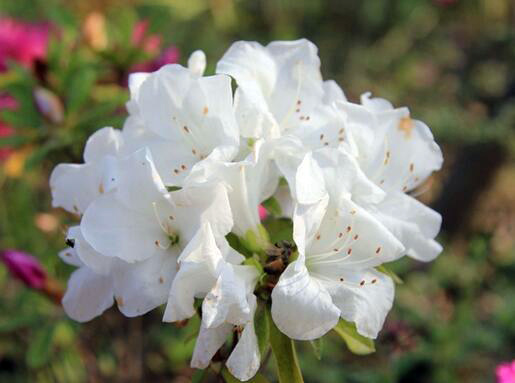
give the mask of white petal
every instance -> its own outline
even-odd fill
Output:
[[[203,322],[206,327],[219,327],[223,322],[227,322],[238,325],[244,324],[250,320],[251,311],[247,299],[248,292],[252,292],[258,277],[256,269],[251,266],[234,266],[227,263],[222,270],[215,285],[204,299],[202,307]],[[247,287],[244,279],[239,277],[237,271],[241,273],[245,272],[251,275],[250,287]]]
[[[216,279],[207,265],[203,263],[196,263],[186,262],[181,264],[178,272],[173,281],[163,319],[166,322],[175,322],[190,318],[195,315],[194,302],[194,297],[201,298],[209,291],[216,281]]]
[[[152,213],[144,214],[130,209],[118,201],[113,193],[99,197],[87,209],[81,222],[81,232],[88,243],[97,251],[106,256],[117,257],[128,262],[142,261],[161,251],[161,247],[169,244],[169,239],[159,225],[157,219]]]
[[[437,257],[442,250],[442,246],[433,240],[440,228],[442,219],[440,214],[419,202],[415,199],[403,193],[389,193],[383,202],[376,206],[377,210],[376,216],[404,245],[409,256],[421,261],[430,261]]]
[[[232,375],[241,381],[246,381],[252,379],[259,369],[261,360],[257,338],[254,327],[254,322],[252,321],[245,326],[236,346],[227,360],[226,365]],[[255,312],[256,302],[256,298],[252,293],[250,303],[252,308],[251,315],[253,317]]]
[[[336,325],[340,315],[340,310],[333,304],[329,294],[319,281],[311,278],[305,266],[299,263],[300,259],[290,264],[281,276],[279,281],[272,291],[272,318],[279,329],[290,338],[300,340],[311,340],[322,336]]]
[[[323,199],[327,193],[324,179],[324,175],[316,162],[312,157],[312,152],[308,152],[298,167],[295,178],[295,196],[297,201],[302,204],[311,204],[316,203]]]
[[[64,249],[58,253],[59,258],[64,262],[69,265],[77,267],[81,267],[84,265],[83,263],[78,256],[76,250],[73,248],[69,247],[69,248]]]
[[[117,178],[118,187],[116,191],[116,199],[131,209],[143,213],[153,212],[152,203],[158,203],[164,200],[164,195],[167,191],[160,178],[154,166],[150,152],[145,147],[135,152],[129,156],[118,161],[117,166]]]
[[[232,213],[236,215],[234,219],[235,226],[231,229],[238,235],[245,235],[250,230],[256,231],[260,221],[258,211],[259,204],[264,200],[270,197],[276,189],[279,179],[278,173],[270,157],[270,148],[260,140],[254,144],[253,150],[246,160],[228,163],[214,158],[209,158],[196,166],[186,182],[195,185],[211,182],[222,182],[226,184],[228,189],[228,195]],[[216,225],[212,225],[214,230]]]
[[[323,102],[325,104],[329,104],[338,101],[347,101],[346,97],[343,91],[339,85],[333,80],[328,80],[323,82],[324,97]]]
[[[106,127],[97,131],[89,137],[86,143],[84,151],[84,162],[89,163],[101,160],[106,155],[116,156],[120,152],[123,142],[121,131],[110,127]]]
[[[183,180],[189,173],[189,171],[200,158],[194,155],[188,146],[175,143],[164,138],[145,128],[142,121],[134,116],[130,116],[125,122],[123,132],[126,144],[126,152],[131,153],[141,148],[146,147],[150,151],[153,162],[158,173],[164,184],[174,186],[182,186]],[[174,150],[169,150],[172,145]]]
[[[232,44],[232,45],[217,64],[216,72],[227,74],[236,79],[239,86],[257,97],[261,96],[261,107],[265,108],[264,96],[270,95],[275,86],[276,78],[276,70],[275,63],[266,48],[256,42],[251,42],[239,41]]]
[[[172,284],[168,299],[167,305],[163,320],[167,322],[171,322],[178,321],[189,318],[195,314],[194,303],[194,298],[203,296],[210,291],[215,284],[223,266],[224,262],[223,257],[220,250],[217,246],[213,233],[209,224],[205,223],[182,252],[178,259],[180,266],[179,270]]]
[[[249,90],[238,86],[235,92],[235,96],[234,103],[236,120],[239,127],[241,136],[246,137],[250,137],[256,139],[262,138],[269,139],[280,137],[280,127],[266,105],[261,94],[255,95]]]
[[[394,109],[388,101],[380,99],[369,99],[369,94],[362,98],[363,106],[347,103],[341,103],[341,107],[349,113],[353,134],[360,147],[360,161],[364,171],[371,180],[386,190],[397,191],[409,191],[421,184],[433,171],[440,169],[443,159],[441,151],[436,143],[430,130],[423,122],[411,119],[407,108],[400,108]]]
[[[113,297],[112,282],[110,277],[99,275],[94,273],[86,267],[81,267],[72,274],[69,280],[67,289],[62,301],[63,306],[68,316],[77,321],[82,322],[86,322],[100,315],[113,304]]]
[[[369,338],[376,338],[383,325],[385,318],[392,306],[394,297],[394,285],[392,280],[384,274],[372,269],[360,273],[354,272],[350,272],[344,275],[344,280],[323,281],[331,295],[334,303],[341,311],[341,318],[355,323],[358,333]]]
[[[228,156],[236,154],[239,137],[233,111],[233,104],[231,84],[229,76],[219,75],[200,78],[192,74],[189,70],[178,65],[174,64],[165,66],[150,75],[140,87],[138,106],[143,121],[146,127],[164,139],[171,141],[171,145],[182,146],[199,159],[206,158],[216,147],[222,147]]]
[[[139,91],[142,83],[147,79],[150,74],[148,73],[140,72],[137,72],[129,74],[128,81],[128,85],[130,93],[131,99],[136,100],[139,98]]]
[[[225,342],[228,336],[232,333],[233,325],[226,323],[216,328],[206,328],[205,326],[201,325],[199,334],[195,346],[191,362],[191,367],[193,368],[204,369],[208,367],[212,358]]]
[[[230,232],[233,226],[233,217],[229,200],[227,189],[221,182],[209,182],[201,185],[191,186],[187,186],[178,191],[171,193],[171,198],[175,204],[175,220],[180,230],[181,238],[186,241],[193,237],[193,236],[203,223],[209,223],[215,237],[223,237]]]
[[[307,40],[301,39],[294,41],[277,41],[271,43],[266,47],[274,59],[278,72],[274,90],[269,99],[270,109],[280,125],[283,132],[293,129],[306,118],[310,116],[311,111],[321,102],[324,93],[322,77],[320,71],[320,59],[318,58],[316,45]]]
[[[312,229],[309,233],[310,237],[307,239],[306,262],[311,273],[314,268],[327,268],[329,272],[337,273],[341,270],[362,269],[376,266],[397,259],[404,254],[404,246],[376,219],[362,208],[350,201],[342,199],[339,208],[330,203],[318,228],[314,235]],[[295,215],[294,225],[303,219],[301,215]],[[296,242],[301,234],[296,231]],[[306,225],[302,221],[301,225]]]
[[[72,226],[68,231],[67,238],[74,240],[74,249],[82,263],[84,264],[94,272],[101,275],[109,275],[113,261],[113,257],[107,257],[94,250],[84,238],[82,234],[79,226]]]
[[[101,169],[95,164],[59,164],[53,170],[50,179],[50,186],[52,194],[52,207],[61,207],[72,213],[78,214],[82,214],[93,200],[100,194],[100,190],[103,190]]]
[[[308,169],[312,172],[306,171],[298,175],[297,178],[303,177],[307,179],[312,178],[313,182],[324,183],[325,188],[335,203],[338,204],[340,199],[347,199],[350,197],[356,202],[361,205],[378,202],[382,200],[385,194],[379,187],[375,185],[365,176],[352,156],[346,152],[341,150],[330,148],[325,148],[314,151],[306,156],[305,161],[311,160],[317,164],[312,164]],[[315,174],[317,170],[320,174]]]
[[[120,310],[125,316],[132,317],[142,315],[151,310],[165,303],[166,303],[172,282],[177,270],[177,251],[172,250],[166,251],[161,251],[145,261],[130,264],[122,261],[117,261],[113,274],[114,293]]]

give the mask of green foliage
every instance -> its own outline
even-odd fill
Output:
[[[31,368],[35,368],[40,367],[47,363],[51,356],[53,342],[55,329],[55,325],[47,325],[36,329],[26,355],[26,359],[27,365]]]
[[[349,350],[354,353],[360,355],[366,355],[375,352],[375,348],[374,341],[359,334],[356,329],[355,324],[346,321],[342,319],[340,319],[339,323],[334,327],[334,331],[344,340]]]
[[[270,325],[270,343],[275,361],[277,375],[280,383],[297,383],[304,382],[296,353],[294,341],[289,338],[278,329],[272,319],[269,311],[267,311],[268,320]]]

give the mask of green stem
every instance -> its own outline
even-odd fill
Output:
[[[274,323],[271,317],[269,317],[270,329],[270,341],[272,350],[276,364],[277,375],[280,383],[304,383],[297,356],[295,349],[294,342],[279,330]],[[269,310],[267,315],[270,315]]]

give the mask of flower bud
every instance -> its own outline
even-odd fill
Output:
[[[2,260],[11,274],[15,277],[23,282],[28,287],[39,290],[43,288],[46,282],[47,276],[45,271],[37,259],[29,254],[16,250],[6,250],[0,253],[0,260]]]
[[[34,90],[34,97],[36,105],[41,114],[53,123],[57,124],[62,122],[64,118],[64,111],[63,106],[60,100],[54,93],[47,89],[39,87]]]
[[[192,53],[188,59],[187,66],[188,64],[188,69],[194,74],[198,76],[202,76],[205,70],[206,66],[206,56],[204,52],[200,50],[197,50]]]

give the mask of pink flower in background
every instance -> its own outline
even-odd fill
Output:
[[[266,219],[268,215],[267,209],[262,206],[264,205],[259,205],[259,209],[258,209],[260,220],[262,221]]]
[[[45,271],[38,260],[34,257],[21,251],[10,249],[12,250],[6,250],[0,253],[0,260],[4,263],[11,274],[15,277],[20,280],[28,287],[39,290],[44,288],[46,284],[47,276]]]
[[[50,28],[48,24],[31,24],[18,21],[11,19],[0,19],[0,71],[6,70],[7,60],[12,60],[22,64],[26,67],[32,67],[35,60],[45,58],[47,49],[49,33]]]
[[[136,23],[132,37],[132,43],[136,46],[140,47],[144,52],[150,55],[157,55],[161,50],[162,40],[161,36],[154,34],[147,34],[149,22],[146,20]],[[179,58],[179,50],[173,45],[164,49],[157,57],[152,60],[135,66],[131,71],[138,71],[149,72],[157,70],[163,65],[178,62]]]
[[[37,59],[44,59],[46,55],[50,28],[48,24],[31,24],[5,18],[0,20],[0,72],[7,70],[7,64],[10,59],[30,69]],[[17,105],[16,101],[11,97],[7,95],[0,95],[0,111],[6,109],[15,109]],[[13,128],[0,120],[0,138],[13,134]],[[0,161],[5,160],[9,155],[11,151],[9,148],[0,148]]]
[[[148,20],[144,20],[136,23],[132,36],[132,43],[136,46],[140,46],[144,52],[151,54],[156,54],[160,51],[162,41],[161,36],[154,34],[147,35],[148,26],[149,24]]]
[[[497,383],[515,383],[515,360],[511,361],[513,362],[509,362],[498,365],[496,368]]]

